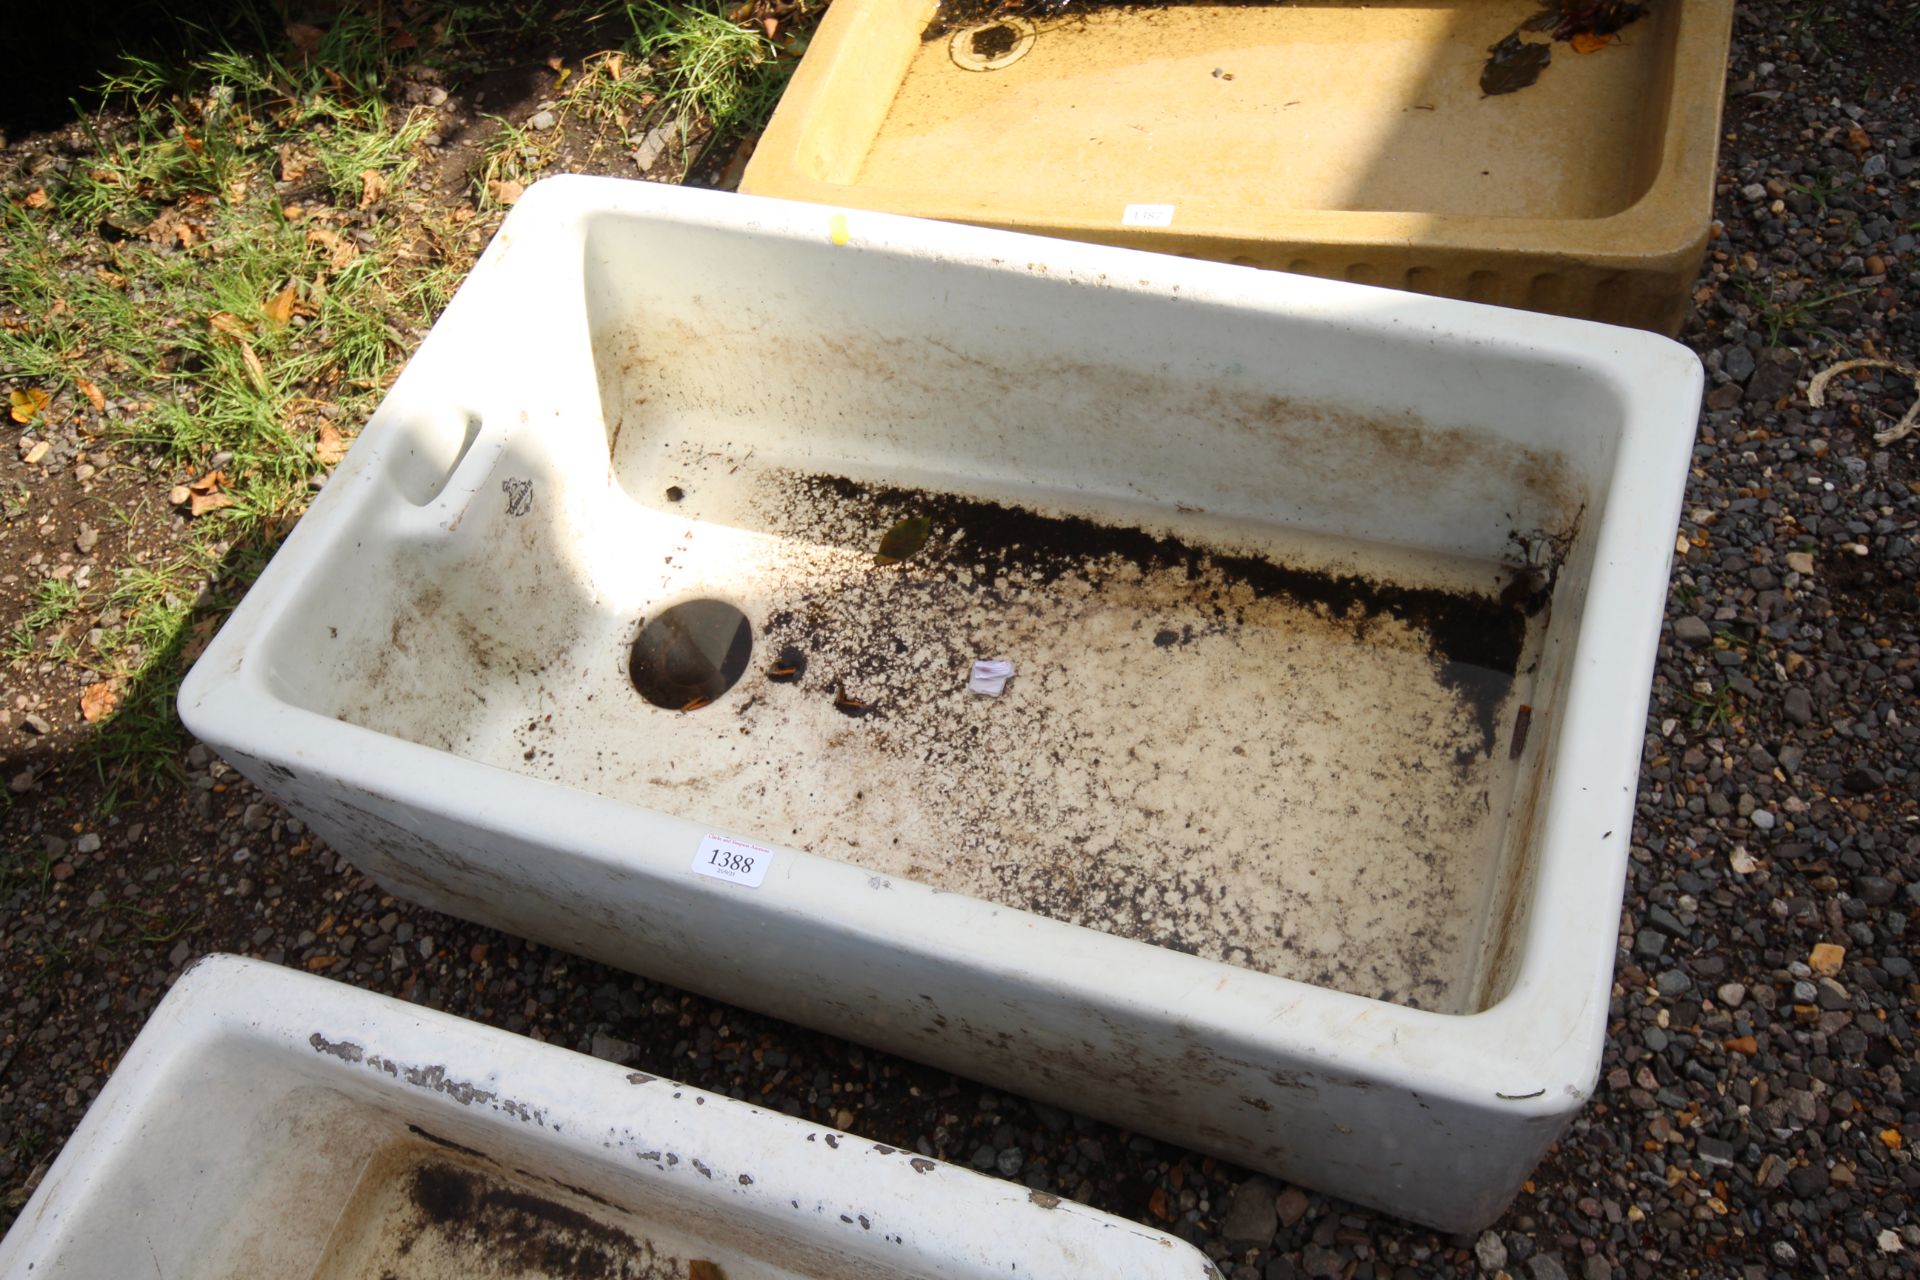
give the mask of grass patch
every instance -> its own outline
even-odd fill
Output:
[[[8,662],[23,663],[35,656],[43,633],[68,621],[80,609],[84,592],[69,580],[48,578],[41,581],[34,589],[27,610],[8,635],[4,655]]]
[[[14,387],[103,395],[118,402],[86,447],[142,472],[153,492],[123,518],[148,530],[173,526],[180,482],[204,489],[205,510],[182,517],[163,548],[102,565],[95,592],[106,605],[91,652],[57,654],[122,687],[119,706],[90,741],[94,760],[112,784],[134,783],[174,769],[182,736],[172,705],[183,670],[304,508],[314,476],[337,460],[339,430],[365,417],[412,343],[451,293],[458,254],[441,251],[452,234],[423,209],[402,218],[367,215],[363,207],[401,188],[418,160],[428,118],[391,111],[378,95],[381,50],[370,22],[348,17],[329,30],[322,54],[308,58],[218,50],[173,73],[150,61],[132,61],[108,86],[118,110],[93,120],[94,154],[47,187],[44,203],[0,206],[0,291],[10,308],[0,331],[0,360]],[[70,620],[85,603],[70,582],[39,583],[32,607],[6,637],[5,661],[44,658],[43,633]],[[310,157],[334,206],[282,208],[271,181],[287,147]]]
[[[647,60],[657,68],[648,79],[660,113],[677,119],[684,129],[696,123],[708,123],[717,139],[732,138],[762,127],[783,91],[795,64],[761,28],[742,25],[719,11],[697,4],[628,4],[624,10],[633,34],[628,47],[636,57]]]

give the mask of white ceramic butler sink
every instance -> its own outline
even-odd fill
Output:
[[[12,1280],[98,1280],[152,1276],[181,1280],[984,1280],[1015,1275],[1044,1280],[1219,1280],[1217,1271],[1191,1245],[1083,1206],[450,1016],[259,962],[221,956],[199,961],[162,1002],[0,1246],[0,1274]]]
[[[1452,1230],[1489,1222],[1587,1097],[1599,1063],[1647,691],[1701,379],[1693,356],[1660,338],[1587,324],[1116,249],[778,201],[570,177],[531,189],[307,516],[193,671],[180,700],[187,725],[396,894],[956,1070]],[[968,689],[974,661],[1012,663],[997,697]]]

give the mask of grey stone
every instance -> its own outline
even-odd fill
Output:
[[[1277,1184],[1263,1177],[1256,1177],[1248,1180],[1235,1189],[1222,1223],[1221,1232],[1228,1245],[1236,1251],[1265,1248],[1272,1243],[1278,1227],[1276,1202],[1281,1190]]]
[[[1895,895],[1895,888],[1891,882],[1884,877],[1871,875],[1857,878],[1854,883],[1855,894],[1870,905],[1877,906],[1886,905],[1892,901]]]
[[[1480,1234],[1473,1247],[1474,1254],[1484,1270],[1490,1273],[1494,1273],[1504,1269],[1508,1261],[1508,1250],[1499,1233],[1491,1229]]]
[[[1569,1280],[1567,1273],[1557,1254],[1548,1253],[1534,1255],[1530,1264],[1530,1274],[1533,1280]]]
[[[1803,726],[1810,723],[1813,713],[1811,695],[1803,686],[1795,686],[1788,689],[1783,699],[1782,708],[1784,716],[1794,724]]]
[[[1723,355],[1722,367],[1729,377],[1743,384],[1755,371],[1755,362],[1752,352],[1743,345],[1735,345],[1728,348]]]
[[[1830,1185],[1829,1172],[1825,1166],[1817,1162],[1795,1167],[1788,1175],[1788,1183],[1794,1195],[1803,1199],[1816,1197],[1825,1193]]]
[[[1687,937],[1688,929],[1673,913],[1661,905],[1653,904],[1648,907],[1646,914],[1646,921],[1649,926],[1673,938],[1679,939]]]
[[[1698,648],[1710,643],[1712,635],[1711,629],[1706,621],[1694,615],[1682,615],[1673,623],[1673,635],[1678,642],[1690,648]]]
[[[625,1065],[631,1063],[637,1056],[637,1047],[631,1043],[601,1032],[595,1032],[590,1038],[590,1053],[596,1058]]]
[[[680,126],[676,120],[649,130],[634,150],[633,157],[637,168],[643,173],[650,171],[680,136]]]
[[[1705,1164],[1726,1169],[1734,1164],[1734,1149],[1731,1143],[1725,1140],[1702,1134],[1697,1140],[1695,1146],[1696,1153]]]
[[[1671,997],[1683,994],[1692,989],[1692,979],[1683,971],[1677,968],[1663,971],[1656,980],[1656,988],[1661,995]]]

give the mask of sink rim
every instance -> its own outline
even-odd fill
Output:
[[[1703,372],[1691,351],[1656,335],[1572,320],[1017,233],[610,179],[558,176],[531,187],[339,470],[182,686],[180,715],[202,739],[275,777],[317,773],[420,814],[483,823],[506,839],[558,850],[577,862],[650,879],[696,899],[723,900],[741,887],[690,876],[686,865],[708,827],[342,724],[285,702],[271,688],[272,635],[311,570],[340,553],[394,496],[382,479],[382,450],[401,445],[406,414],[440,403],[467,368],[461,348],[503,328],[539,345],[543,382],[556,415],[598,411],[592,379],[567,376],[588,359],[584,317],[561,313],[536,339],[513,322],[526,296],[578,282],[582,241],[593,219],[620,216],[801,241],[857,242],[860,251],[984,272],[1039,273],[1056,282],[1310,318],[1354,336],[1415,334],[1468,360],[1493,356],[1583,369],[1607,385],[1621,407],[1620,433],[1573,654],[1556,756],[1542,762],[1544,825],[1535,828],[1537,870],[1516,975],[1505,995],[1476,1014],[1433,1014],[1261,974],[899,881],[877,894],[861,869],[776,846],[789,870],[745,909],[789,918],[812,911],[825,928],[907,954],[933,956],[1003,984],[1029,982],[1037,971],[1088,1006],[1173,1024],[1249,1057],[1305,1059],[1361,1088],[1387,1081],[1542,1127],[1543,1143],[1585,1102],[1599,1071],[1647,702]],[[458,519],[458,497],[444,495],[413,515],[423,520]],[[1599,795],[1585,780],[1618,788]]]

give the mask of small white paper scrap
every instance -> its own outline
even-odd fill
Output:
[[[696,873],[753,888],[759,887],[763,882],[771,862],[771,851],[744,841],[722,835],[708,834],[702,839],[691,869]]]
[[[1123,211],[1122,223],[1126,226],[1159,227],[1170,226],[1174,219],[1176,206],[1172,204],[1142,204],[1127,204]]]
[[[969,690],[977,694],[996,697],[1002,693],[1006,683],[1014,674],[1014,664],[1008,660],[981,660],[973,662],[968,686]]]

